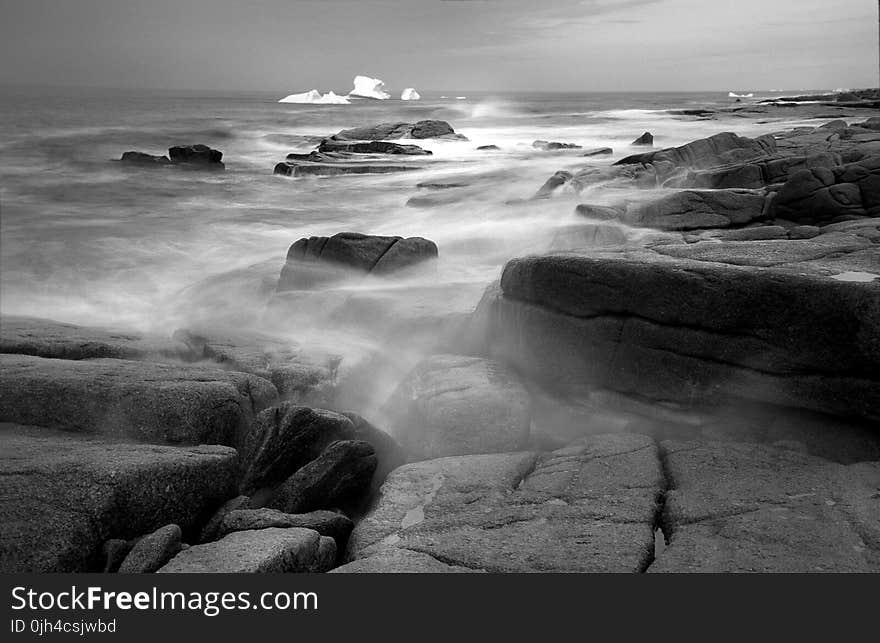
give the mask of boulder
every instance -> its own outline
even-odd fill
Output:
[[[558,171],[546,181],[533,197],[536,199],[549,197],[559,188],[567,184],[572,180],[573,176],[570,172],[563,170]]]
[[[814,154],[779,157],[772,157],[740,163],[728,164],[709,169],[690,172],[676,181],[678,187],[689,187],[719,189],[730,188],[745,188],[754,189],[785,182],[797,172],[822,168],[831,169],[840,164],[839,156],[823,152]]]
[[[270,382],[248,374],[209,368],[114,359],[67,360],[0,354],[0,367],[5,375],[0,380],[0,421],[42,426],[80,432],[96,433],[157,443],[194,444],[202,443],[236,445],[243,436],[255,414],[273,402],[278,392]]]
[[[169,524],[179,525],[185,534],[192,535],[217,507],[234,494],[237,475],[237,454],[233,448],[217,446],[179,447],[120,443],[101,438],[32,427],[4,424],[0,428],[0,521],[4,526],[0,540],[0,572],[76,572],[99,571],[106,565],[102,545],[110,539],[126,541]]]
[[[350,419],[342,415],[328,411],[300,406],[290,403],[283,403],[258,414],[241,449],[242,469],[241,492],[248,495],[263,488],[272,488],[280,484],[301,468],[319,456],[330,443],[346,438],[354,433],[354,425]]]
[[[146,153],[134,151],[129,151],[122,154],[120,161],[127,164],[144,166],[169,165],[173,162],[167,156],[151,155]]]
[[[367,498],[372,478],[377,466],[377,459],[373,447],[367,442],[355,440],[342,440],[330,444],[320,456],[299,469],[279,487],[275,491],[268,503],[270,507],[289,513],[300,513],[337,507],[349,511],[357,510]]]
[[[314,530],[322,536],[332,537],[343,548],[354,526],[351,520],[342,514],[331,511],[320,510],[301,514],[291,514],[268,508],[259,509],[241,509],[228,512],[224,517],[218,529],[217,539],[233,532],[272,528],[302,528]]]
[[[581,149],[581,146],[575,144],[551,141],[537,140],[532,143],[533,148],[545,151],[552,151],[568,149]]]
[[[479,151],[496,151],[500,150],[500,147],[496,145],[490,144],[491,145],[486,145],[478,146],[476,149]]]
[[[632,572],[644,570],[654,558],[654,523],[659,513],[663,478],[656,446],[649,437],[632,435],[602,435],[588,438],[549,454],[519,453],[449,457],[406,465],[391,473],[375,506],[356,527],[348,544],[348,560],[375,564],[411,566],[412,562],[395,555],[399,549],[433,557],[435,564],[420,558],[418,566],[451,566],[491,572]]]
[[[343,140],[337,140],[331,137],[327,139],[322,140],[318,148],[318,152],[344,152],[356,154],[379,154],[412,155],[430,155],[433,153],[416,145],[403,145],[385,141],[352,142]]]
[[[734,190],[685,190],[674,192],[658,199],[629,206],[622,220],[630,225],[667,230],[690,230],[706,228],[724,228],[744,225],[765,217],[765,197],[762,191]]]
[[[662,522],[668,545],[649,571],[654,572],[772,572],[780,573],[880,571],[880,526],[877,490],[880,486],[880,462],[843,466],[788,449],[761,445],[718,443],[664,442],[661,446],[669,482]]]
[[[630,144],[636,146],[653,146],[653,142],[654,138],[650,132],[645,132]]]
[[[436,258],[438,254],[437,246],[432,241],[419,237],[406,238],[370,235],[348,232],[343,232],[330,237],[313,237],[300,239],[290,247],[277,287],[278,291],[306,289],[322,283],[332,282],[354,276],[373,275],[387,275]]]
[[[530,415],[528,393],[513,372],[495,361],[460,355],[435,355],[421,362],[404,380],[386,403],[385,412],[389,418],[389,430],[412,459],[427,459],[445,456],[503,452],[523,449],[528,440]]]
[[[161,361],[171,359],[179,359],[186,350],[185,346],[170,338],[157,335],[149,335],[126,329],[112,329],[84,326],[31,317],[3,315],[0,319],[0,353],[10,353],[71,360],[106,358]]]
[[[163,566],[181,550],[182,540],[182,531],[178,525],[169,524],[143,537],[136,543],[119,568],[119,573],[153,573]]]
[[[589,149],[582,154],[583,157],[587,157],[604,156],[613,154],[613,149],[609,147],[602,147],[598,148],[593,148]]]
[[[268,528],[256,530],[233,532],[215,542],[193,546],[182,551],[161,568],[157,573],[301,573],[326,571],[326,556],[319,552],[321,537],[315,530],[296,528]]]
[[[223,153],[218,150],[214,149],[202,144],[176,146],[169,148],[169,156],[172,163],[176,165],[183,165],[191,167],[199,167],[207,169],[224,169],[225,165],[222,161]]]
[[[591,256],[556,255],[516,259],[506,264],[501,283],[503,293],[484,305],[492,354],[505,357],[516,370],[549,389],[575,394],[601,388],[691,407],[724,405],[743,398],[876,422],[880,405],[880,280],[851,280],[837,277],[862,270],[863,255],[877,257],[876,242],[853,233],[834,232],[809,240],[666,243],[647,250],[619,252],[597,251]]]

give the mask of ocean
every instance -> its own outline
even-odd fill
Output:
[[[674,146],[724,130],[752,136],[799,123],[734,117],[712,120],[671,114],[666,110],[728,107],[735,101],[725,93],[607,94],[475,94],[471,92],[423,92],[419,102],[361,100],[347,106],[279,104],[275,94],[224,94],[99,90],[27,89],[0,90],[0,308],[4,314],[29,315],[88,325],[110,325],[160,333],[198,322],[259,328],[264,308],[290,245],[300,237],[345,231],[426,237],[438,243],[439,265],[421,278],[439,295],[438,307],[451,292],[456,306],[474,304],[485,286],[498,278],[505,262],[514,256],[545,251],[556,231],[577,221],[573,205],[591,196],[567,194],[539,202],[524,202],[557,170],[609,163],[635,151],[628,144],[645,130],[654,133],[656,147]],[[273,166],[291,152],[309,152],[320,138],[345,128],[387,121],[415,121],[424,119],[444,119],[470,141],[415,141],[433,152],[424,170],[384,175],[288,178],[273,175]],[[129,149],[163,155],[171,145],[203,143],[224,152],[225,173],[129,167],[116,161]],[[475,187],[467,200],[431,208],[407,207],[418,183],[464,177]],[[584,148],[613,147],[612,157],[584,159],[581,151],[543,152],[531,147],[535,139],[576,143]],[[297,317],[296,336],[323,333],[324,317]],[[498,145],[499,151],[476,151],[480,145]]]

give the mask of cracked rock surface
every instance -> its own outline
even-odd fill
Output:
[[[708,442],[663,442],[661,446],[669,485],[662,519],[668,545],[649,571],[655,572],[880,572],[880,461],[841,465],[791,450],[764,445]]]
[[[376,506],[355,529],[349,543],[348,558],[356,563],[347,570],[362,571],[377,569],[404,550],[430,556],[438,563],[421,563],[433,568],[438,564],[494,572],[633,572],[644,570],[654,558],[654,526],[664,483],[656,445],[649,437],[637,435],[602,435],[586,438],[549,454],[521,453],[449,457],[407,465],[393,471],[383,486]]]

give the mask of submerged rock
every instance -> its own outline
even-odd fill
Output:
[[[318,148],[318,152],[346,152],[356,154],[391,154],[414,155],[430,155],[433,153],[416,145],[403,145],[385,141],[375,141],[359,142],[343,141],[337,140],[331,137],[322,141]]]
[[[652,134],[646,131],[640,136],[631,143],[631,145],[638,146],[653,146],[653,142],[654,138]]]
[[[181,164],[203,166],[210,168],[223,169],[224,165],[222,162],[223,153],[218,150],[214,149],[202,144],[178,146],[169,148],[169,156],[173,164]]]
[[[317,285],[363,275],[388,275],[438,257],[437,244],[420,237],[405,238],[381,236],[344,232],[328,237],[313,237],[300,239],[290,247],[277,287],[278,291],[306,289]]]
[[[532,145],[535,148],[544,151],[551,151],[567,149],[581,149],[581,146],[575,144],[559,142],[553,142],[542,140],[535,140]]]
[[[122,154],[120,161],[128,164],[149,166],[160,165],[169,165],[173,162],[166,156],[152,155],[146,153],[134,151],[130,151]]]
[[[613,154],[613,149],[609,147],[602,147],[586,150],[582,155],[583,157],[587,157],[604,156]]]
[[[406,378],[385,405],[389,420],[389,429],[412,459],[426,459],[446,456],[513,451],[524,448],[528,440],[530,415],[528,394],[514,373],[498,363],[480,358],[455,355],[436,355],[420,363]]]

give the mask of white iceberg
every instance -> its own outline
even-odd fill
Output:
[[[728,96],[731,98],[753,98],[754,94],[752,93],[744,94],[740,95],[733,92],[729,92]]]
[[[412,100],[420,100],[421,96],[414,88],[405,88],[402,93],[400,99],[405,101]]]
[[[314,104],[350,104],[349,99],[343,96],[340,96],[331,91],[323,95],[315,88],[307,92],[287,96],[277,101],[281,103]]]
[[[353,80],[354,88],[349,92],[348,96],[353,97],[370,98],[382,100],[390,99],[391,95],[385,90],[385,85],[382,80],[358,75]]]

